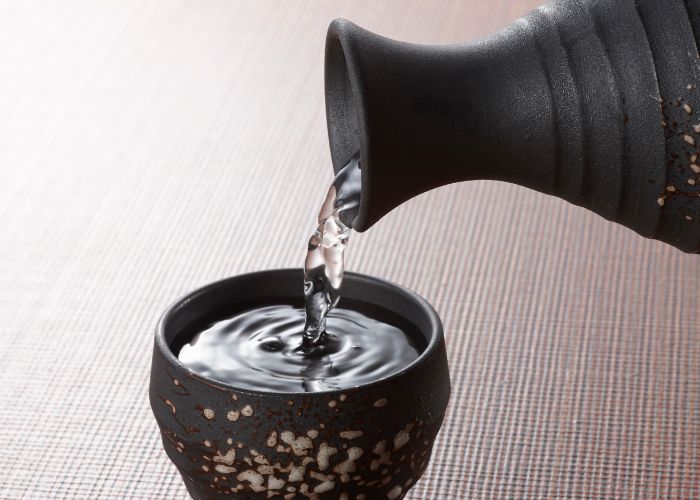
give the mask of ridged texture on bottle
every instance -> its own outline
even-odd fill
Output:
[[[695,155],[700,154],[700,97],[697,85],[700,81],[698,49],[688,13],[699,12],[698,2],[644,0],[638,3],[631,1],[560,1],[541,7],[516,23],[535,40],[549,85],[554,113],[557,154],[554,194],[628,227],[647,237],[657,238],[688,252],[700,250],[700,161]],[[700,27],[700,19],[695,14],[695,24]]]

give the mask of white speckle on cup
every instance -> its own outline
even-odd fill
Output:
[[[397,485],[396,484],[387,494],[387,498],[391,500],[394,500],[400,496],[402,492],[402,490],[401,486]]]
[[[362,436],[363,435],[363,431],[359,430],[350,430],[348,431],[341,431],[339,434],[341,438],[351,440]]]

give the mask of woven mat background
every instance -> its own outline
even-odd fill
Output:
[[[500,0],[320,1],[76,2],[2,2],[0,12],[0,499],[187,499],[183,485],[163,452],[146,398],[153,328],[163,307],[185,292],[213,280],[250,270],[301,265],[305,242],[331,174],[324,121],[322,71],[325,30],[332,17],[344,16],[374,31],[399,39],[437,43],[458,42],[494,31],[535,7],[537,2]],[[639,237],[578,208],[511,185],[477,182],[447,187],[415,199],[349,244],[349,269],[385,277],[414,289],[435,305],[446,325],[454,389],[450,407],[428,474],[412,491],[410,499],[603,498],[700,498],[700,258]]]

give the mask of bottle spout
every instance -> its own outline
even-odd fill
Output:
[[[352,227],[362,233],[393,209],[411,198],[436,187],[459,181],[475,179],[495,179],[506,180],[547,192],[553,191],[553,178],[550,174],[556,159],[551,100],[545,79],[539,73],[539,59],[531,44],[523,44],[519,27],[507,29],[487,40],[460,45],[422,45],[400,42],[374,34],[344,19],[336,19],[330,25],[326,41],[325,91],[328,132],[332,162],[336,173],[359,151],[362,176],[361,200]]]
[[[361,93],[359,70],[354,63],[354,53],[351,48],[353,40],[360,31],[359,27],[344,19],[336,19],[331,24],[327,33],[325,60],[325,92],[327,123],[332,163],[335,176],[356,157],[364,158],[367,166],[367,134],[363,109],[364,103]],[[349,222],[355,230],[364,231],[370,226],[365,203],[365,211],[358,202],[352,214],[348,214]],[[368,180],[367,167],[362,173],[362,190],[367,191],[366,185]]]
[[[432,175],[420,176],[425,163],[434,164],[438,159],[426,149],[425,124],[417,123],[418,117],[430,103],[429,90],[436,75],[426,70],[435,63],[434,54],[426,54],[426,47],[396,41],[374,34],[344,19],[336,19],[330,24],[326,42],[325,71],[325,90],[327,123],[331,156],[336,175],[356,155],[360,156],[361,179],[361,198],[352,222],[352,228],[362,233],[394,208],[416,195],[442,184]]]

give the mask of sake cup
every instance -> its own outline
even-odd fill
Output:
[[[450,383],[442,324],[433,307],[412,291],[384,280],[355,273],[345,274],[342,300],[382,308],[409,321],[424,338],[426,346],[419,357],[399,371],[370,383],[345,389],[306,393],[273,392],[227,384],[199,375],[181,363],[176,356],[177,349],[195,333],[215,321],[246,308],[277,303],[301,303],[303,276],[301,269],[281,269],[244,274],[207,285],[179,299],[166,310],[156,328],[149,394],[151,407],[160,430],[165,451],[178,470],[193,499],[327,499],[342,500],[401,499],[424,473],[448,403]]]

